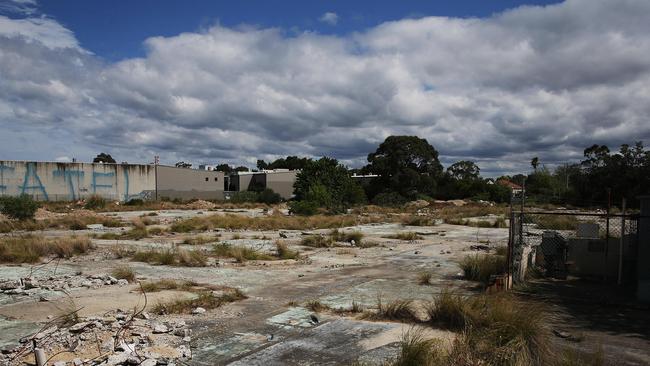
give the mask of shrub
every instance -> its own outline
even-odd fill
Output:
[[[129,266],[124,265],[119,267],[114,268],[112,272],[112,276],[118,279],[124,279],[128,281],[129,282],[134,282],[136,278],[136,274],[134,270]]]
[[[477,254],[475,255],[468,255],[461,261],[460,266],[463,270],[465,279],[482,282],[487,285],[492,275],[502,274],[507,271],[507,262],[504,256],[488,254]]]
[[[105,207],[106,205],[106,200],[102,197],[98,195],[90,195],[86,200],[84,207],[87,209],[101,209]]]
[[[564,215],[539,215],[537,216],[531,216],[531,217],[539,229],[558,230],[575,230],[579,221],[576,216]]]
[[[142,206],[144,205],[144,201],[142,199],[136,198],[132,198],[125,202],[124,205],[131,206]]]
[[[319,206],[316,202],[310,201],[293,201],[289,203],[289,212],[296,215],[308,216],[317,214],[319,210]]]
[[[406,198],[395,192],[386,192],[384,193],[380,193],[372,199],[372,203],[379,206],[385,206],[392,207],[404,205],[408,201]]]
[[[29,195],[24,194],[17,197],[4,197],[0,198],[0,212],[12,219],[23,220],[33,219],[36,212],[39,206]]]
[[[230,201],[233,203],[244,203],[248,202],[250,203],[254,202],[258,202],[259,198],[259,194],[258,192],[250,191],[243,191],[235,194],[231,197]]]
[[[281,202],[282,198],[279,193],[274,192],[271,188],[267,188],[262,191],[259,194],[258,198],[258,202],[268,204],[276,204],[280,202]]]

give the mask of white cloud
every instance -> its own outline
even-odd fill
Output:
[[[36,0],[3,0],[3,2],[0,2],[0,13],[10,14],[25,15],[29,16],[37,13],[37,4]]]
[[[330,25],[335,25],[338,23],[339,17],[336,13],[332,12],[326,12],[318,19],[322,22],[326,23]]]
[[[548,164],[580,159],[582,149],[594,143],[608,143],[610,147],[639,140],[650,142],[650,25],[644,18],[650,11],[650,1],[570,0],[556,6],[519,8],[485,19],[430,17],[388,22],[362,32],[344,36],[321,35],[308,32],[289,37],[279,29],[213,27],[203,32],[147,39],[147,56],[107,65],[81,48],[71,32],[52,20],[39,18],[20,21],[0,17],[0,125],[0,156],[22,159],[23,145],[15,139],[23,134],[36,146],[42,146],[42,156],[72,156],[89,159],[93,152],[108,151],[119,160],[148,161],[157,153],[167,162],[179,160],[244,163],[255,157],[268,159],[285,155],[331,155],[358,166],[368,154],[389,134],[414,134],[428,139],[440,152],[445,163],[463,159],[477,160],[486,174],[527,169],[532,155]]]
[[[13,19],[0,15],[0,36],[11,38],[22,37],[28,42],[38,42],[49,48],[73,48],[80,49],[78,42],[72,32],[55,21],[55,20],[43,17],[37,18]]]

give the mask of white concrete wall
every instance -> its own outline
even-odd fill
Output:
[[[123,201],[135,198],[148,199],[153,199],[155,191],[155,168],[151,165],[72,163],[10,161],[9,161],[0,161],[0,196],[17,196],[24,193],[30,195],[37,200],[64,201],[78,200],[96,194],[110,200]]]

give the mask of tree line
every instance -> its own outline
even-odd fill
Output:
[[[623,144],[616,153],[604,145],[593,145],[584,150],[584,158],[581,162],[561,165],[553,169],[548,168],[538,157],[533,157],[530,162],[532,172],[495,178],[483,178],[478,167],[473,161],[464,160],[453,163],[445,169],[439,161],[439,153],[427,140],[416,136],[389,136],[367,158],[368,164],[358,169],[349,169],[334,158],[324,157],[316,160],[304,157],[290,156],[269,162],[258,160],[254,171],[272,169],[300,170],[294,186],[295,200],[291,204],[295,212],[314,212],[320,209],[337,212],[358,204],[367,203],[382,205],[397,205],[417,199],[468,199],[493,201],[499,203],[510,201],[511,188],[499,183],[510,182],[526,188],[527,200],[539,203],[570,204],[576,206],[604,207],[609,201],[617,205],[624,197],[632,208],[636,206],[638,196],[650,193],[650,151],[646,150],[640,141],[632,145]],[[215,169],[226,173],[251,170],[244,166],[233,167],[227,164],[218,164]],[[372,178],[355,179],[351,177],[353,173],[376,176]],[[179,167],[191,167],[187,163],[179,162]],[[111,155],[97,156],[105,161]]]

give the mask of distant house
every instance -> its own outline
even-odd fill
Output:
[[[498,179],[496,183],[502,186],[503,186],[510,188],[514,193],[523,191],[523,187],[506,179]]]

